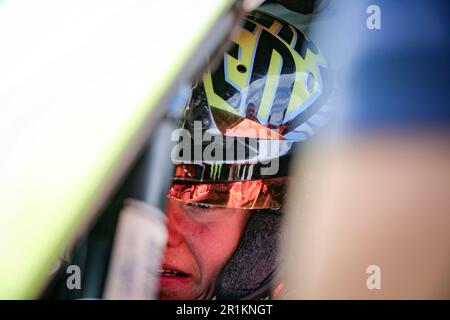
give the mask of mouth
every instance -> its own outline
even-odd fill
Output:
[[[158,272],[161,277],[189,277],[189,275],[185,273],[170,269],[162,269],[158,270]]]
[[[158,270],[159,277],[161,286],[169,286],[174,285],[178,286],[183,284],[187,285],[190,281],[192,277],[188,274],[180,270],[173,267],[174,266],[163,265],[161,269]]]

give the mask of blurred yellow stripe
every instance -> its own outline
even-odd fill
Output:
[[[152,109],[178,74],[203,37],[219,16],[231,4],[231,0],[159,1],[77,1],[68,8],[60,1],[46,1],[35,2],[23,1],[5,2],[0,7],[0,40],[2,44],[0,55],[0,114],[0,298],[13,299],[34,298],[47,280],[47,274],[56,258],[63,250],[100,198],[104,198],[112,186],[105,185],[115,173],[115,169],[127,153],[131,142],[143,128]]]

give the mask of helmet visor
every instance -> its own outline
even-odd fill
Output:
[[[280,178],[253,180],[228,182],[206,183],[194,183],[186,181],[178,182],[173,183],[168,193],[168,198],[199,205],[230,208],[249,209],[279,209],[282,205],[287,183],[287,177],[278,177]]]

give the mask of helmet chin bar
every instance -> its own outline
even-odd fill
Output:
[[[231,300],[240,299],[245,300],[262,298],[270,293],[272,286],[272,279],[278,264],[278,245],[281,235],[280,230],[281,220],[282,216],[279,211],[267,210],[258,210],[252,214],[249,220],[239,246],[223,270],[216,285],[216,298],[219,300]]]

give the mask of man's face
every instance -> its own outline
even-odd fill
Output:
[[[214,208],[202,208],[179,201],[169,199],[167,205],[168,230],[169,234],[162,267],[164,271],[160,276],[160,299],[209,299],[213,297],[215,285],[219,274],[234,252],[238,245],[250,214],[248,210],[238,209]]]

